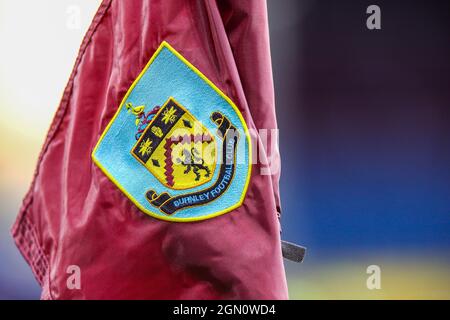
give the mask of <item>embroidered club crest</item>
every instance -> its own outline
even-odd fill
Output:
[[[195,221],[210,218],[230,211],[236,208],[243,202],[250,177],[250,141],[247,127],[239,111],[232,101],[221,92],[218,88],[167,43],[163,42],[126,94],[117,112],[101,136],[92,154],[93,160],[112,182],[142,211],[154,217],[172,221]]]

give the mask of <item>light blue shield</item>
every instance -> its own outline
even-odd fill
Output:
[[[159,219],[182,222],[203,220],[229,212],[241,205],[245,196],[251,173],[251,149],[249,133],[245,122],[236,105],[217,87],[166,42],[163,42],[128,91],[121,103],[115,115],[104,131],[92,153],[93,161],[114,184],[143,212]],[[149,158],[158,143],[165,143],[169,138],[163,135],[170,131],[176,120],[170,116],[177,116],[177,111],[192,115],[212,134],[217,146],[217,161],[207,182],[201,185],[186,189],[172,188],[160,181],[143,163],[148,160],[158,167],[166,159]],[[200,172],[194,165],[186,166],[186,172]],[[161,106],[158,113],[154,106]]]

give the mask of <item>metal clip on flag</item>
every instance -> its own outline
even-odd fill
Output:
[[[299,263],[303,262],[306,252],[306,248],[302,246],[289,242],[285,241],[281,241],[283,258],[287,259],[291,261]]]

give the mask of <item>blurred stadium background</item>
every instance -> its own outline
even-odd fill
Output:
[[[303,265],[286,262],[291,298],[296,299],[450,299],[450,3],[442,1],[356,1],[268,0],[273,64],[283,166],[281,186],[283,206],[283,239],[303,244],[309,248]],[[13,244],[9,231],[32,177],[38,154],[72,68],[81,41],[100,0],[0,0],[0,148],[0,299],[39,299],[40,290],[27,265]],[[365,27],[366,7],[377,3],[382,9],[382,30],[370,31]],[[378,265],[381,269],[381,290],[368,290],[366,285],[368,265]]]

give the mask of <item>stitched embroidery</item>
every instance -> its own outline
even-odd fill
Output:
[[[185,189],[192,188],[205,183],[211,179],[215,168],[215,151],[214,139],[206,128],[199,122],[184,108],[171,97],[153,118],[133,148],[131,152],[134,157],[154,174],[163,185],[175,189]]]
[[[154,107],[152,110],[147,113],[144,112],[144,106],[139,106],[133,107],[132,103],[130,102],[126,104],[126,106],[127,110],[133,114],[136,118],[135,123],[138,128],[138,130],[135,136],[136,140],[138,140],[148,124],[149,124],[151,120],[158,111],[160,107],[158,106]]]
[[[179,195],[171,198],[167,192],[165,192],[158,196],[154,190],[149,190],[146,195],[148,200],[155,206],[160,208],[160,210],[169,215],[185,207],[203,205],[216,199],[222,195],[227,189],[233,178],[235,170],[235,158],[236,147],[239,136],[238,132],[234,126],[229,121],[226,117],[219,112],[215,112],[211,115],[211,119],[219,126],[218,131],[218,136],[224,140],[222,156],[223,156],[220,168],[220,172],[218,178],[214,184],[206,189],[191,193]]]
[[[101,136],[92,154],[93,161],[118,188],[143,212],[160,219],[181,222],[196,221],[211,218],[231,211],[241,205],[244,199],[251,173],[251,146],[247,127],[243,118],[234,103],[197,69],[167,43],[163,42],[125,95],[117,112]]]

